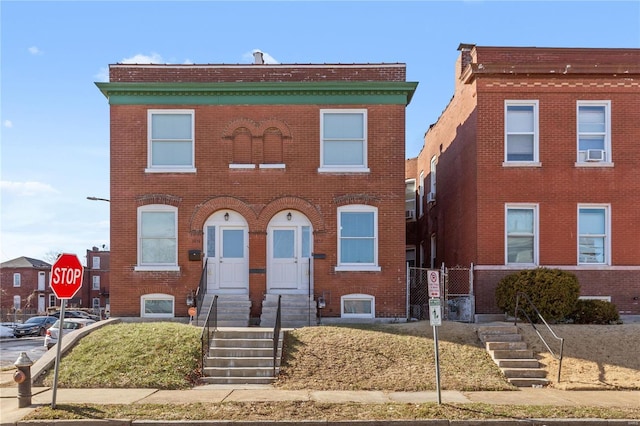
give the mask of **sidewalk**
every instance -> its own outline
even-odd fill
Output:
[[[241,386],[219,385],[206,385],[187,390],[130,389],[57,389],[56,404],[175,404],[198,403],[245,402],[309,401],[325,403],[343,403],[348,402],[374,404],[395,403],[437,403],[437,393],[433,391],[429,392],[337,391],[286,390],[276,389],[270,385],[251,385]],[[481,403],[494,404],[611,407],[626,407],[637,408],[640,404],[640,391],[566,391],[549,388],[522,388],[517,391],[493,392],[489,391],[475,392],[441,391],[441,403]],[[25,416],[39,406],[46,406],[52,403],[52,388],[33,388],[32,393],[32,406],[18,409],[17,386],[0,388],[0,425],[16,425]],[[603,419],[586,419],[580,421],[580,425],[593,424],[603,424]],[[575,420],[556,419],[544,423],[558,425],[568,422],[575,424]],[[619,424],[639,424],[637,420],[629,422],[625,421]],[[90,419],[81,424],[94,423]],[[53,424],[52,420],[41,424]],[[190,422],[179,422],[186,425]],[[329,424],[323,420],[324,426]]]

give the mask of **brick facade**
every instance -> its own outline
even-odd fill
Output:
[[[418,225],[422,232],[412,243],[428,242],[424,247],[428,257],[430,235],[436,235],[438,264],[444,262],[447,266],[475,264],[476,313],[499,313],[495,303],[494,291],[498,281],[506,274],[528,267],[543,266],[568,270],[578,275],[582,296],[608,297],[622,314],[640,314],[640,223],[637,211],[640,204],[640,151],[637,142],[640,137],[638,114],[640,110],[640,49],[581,49],[460,46],[461,54],[456,67],[456,88],[451,102],[425,135],[425,145],[414,165],[410,164],[405,177],[416,177],[423,169],[429,186],[431,156],[437,156],[437,196],[435,204],[424,205],[426,213]],[[538,160],[526,165],[509,164],[505,159],[505,101],[533,101],[537,103]],[[577,161],[577,105],[584,100],[610,104],[610,145],[604,151],[612,157],[600,164]],[[516,265],[506,261],[505,208],[514,205],[534,205],[537,212],[537,257],[533,266]],[[578,262],[578,210],[580,206],[605,207],[609,215],[604,262]]]
[[[110,303],[112,316],[141,317],[141,297],[151,294],[165,294],[175,297],[175,317],[187,316],[185,296],[197,286],[203,273],[203,261],[189,259],[189,251],[198,250],[207,253],[206,225],[217,219],[220,229],[229,220],[245,228],[248,240],[247,289],[252,305],[251,317],[259,317],[263,296],[271,291],[269,284],[271,225],[291,212],[293,224],[298,220],[311,227],[312,296],[324,295],[327,303],[322,316],[341,317],[341,296],[348,294],[367,294],[375,297],[375,318],[405,317],[405,275],[404,260],[405,224],[402,214],[405,118],[405,109],[417,84],[405,82],[405,66],[401,64],[358,65],[180,65],[116,65],[110,66],[110,82],[97,84],[110,102],[111,156],[111,228]],[[193,110],[195,170],[187,173],[155,172],[148,170],[148,113],[150,109]],[[325,109],[365,110],[367,119],[367,172],[328,172],[319,170],[321,161],[321,112]],[[348,205],[372,206],[377,208],[377,234],[378,271],[338,271],[337,242],[338,209]],[[140,270],[137,209],[151,204],[177,208],[177,266],[170,270]],[[306,284],[295,291],[309,292]]]
[[[0,280],[1,302],[0,311],[3,315],[1,321],[12,321],[16,318],[13,314],[15,313],[14,304],[15,296],[19,297],[20,309],[21,313],[30,315],[45,314],[47,309],[50,305],[50,298],[52,294],[49,284],[51,265],[41,260],[25,257],[19,258],[3,262],[0,268]],[[19,286],[14,286],[14,278],[15,274],[19,275]]]

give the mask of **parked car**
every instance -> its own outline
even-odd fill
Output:
[[[70,318],[91,319],[95,321],[100,320],[100,317],[96,315],[90,314],[84,311],[78,310],[65,310],[65,318]],[[50,314],[50,315],[58,319],[60,315],[60,310]]]
[[[49,316],[36,316],[31,318],[30,318],[23,323],[16,326],[13,331],[14,337],[19,338],[25,336],[44,336],[47,330],[56,320],[56,318]]]
[[[64,333],[63,331],[63,336],[70,332],[74,331],[87,326],[96,322],[95,320],[82,318],[65,318],[63,322]],[[54,324],[46,331],[44,342],[44,346],[48,349],[54,346],[57,342],[59,337],[60,329],[60,321],[56,320]]]

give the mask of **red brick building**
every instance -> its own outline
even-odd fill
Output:
[[[187,295],[198,292],[201,308],[206,308],[214,294],[231,309],[244,311],[228,323],[240,325],[273,323],[271,306],[277,295],[301,307],[302,317],[296,320],[293,307],[283,313],[291,324],[315,323],[316,301],[323,301],[322,318],[404,318],[406,314],[405,260],[402,248],[405,241],[405,223],[402,213],[403,174],[405,157],[405,110],[418,83],[406,82],[405,64],[265,65],[258,53],[254,65],[111,65],[109,83],[96,83],[110,103],[111,163],[111,315],[121,317],[187,317]]]
[[[507,274],[523,269],[543,266],[572,271],[579,278],[582,296],[611,300],[622,314],[640,314],[640,144],[640,49],[497,47],[460,45],[461,54],[455,68],[455,93],[437,122],[429,126],[421,154],[406,163],[407,188],[418,191],[417,222],[408,222],[408,246],[416,248],[419,266],[473,265],[476,310],[477,314],[498,314],[494,293],[498,281]]]
[[[95,315],[103,315],[108,314],[110,302],[109,298],[110,278],[110,251],[95,247],[86,251],[86,266],[84,270],[83,280],[83,284],[81,288],[74,299],[80,299],[82,307],[91,309]]]
[[[44,261],[24,256],[4,262],[0,266],[0,283],[2,320],[13,320],[6,315],[18,312],[32,316],[36,314],[45,314],[48,308],[56,305],[56,298],[49,286],[51,264]]]

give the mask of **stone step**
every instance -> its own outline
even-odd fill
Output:
[[[489,326],[480,326],[477,330],[478,335],[485,334],[483,335],[496,334],[518,334],[518,330],[517,326],[511,325],[491,325]]]
[[[214,338],[211,339],[210,346],[220,348],[225,347],[248,348],[273,348],[273,338],[220,338],[214,334]]]
[[[520,387],[542,387],[546,386],[550,383],[547,379],[537,378],[509,378],[508,381],[515,386]]]
[[[229,368],[250,367],[260,367],[267,368],[265,367],[273,368],[273,356],[267,357],[207,357],[205,360],[205,367]],[[276,358],[276,365],[279,366],[279,358]]]
[[[236,347],[238,348],[230,347],[210,347],[208,353],[208,357],[215,357],[228,358],[232,357],[243,358],[253,358],[266,357],[273,356],[273,348],[256,348]],[[277,353],[280,354],[280,348]]]
[[[486,349],[490,351],[493,350],[516,350],[527,349],[527,343],[523,341],[507,342],[499,342],[496,341],[492,342],[485,342]]]
[[[273,366],[268,367],[240,367],[236,368],[228,367],[203,367],[204,372],[207,377],[236,377],[265,378],[263,377],[273,378]]]
[[[502,368],[503,372],[507,378],[546,378],[546,373],[544,370],[537,368]]]
[[[493,359],[511,359],[534,358],[532,350],[526,349],[520,349],[518,350],[493,350],[489,351],[489,352]]]
[[[503,368],[539,368],[541,363],[536,359],[528,359],[522,358],[524,359],[500,359],[494,360],[498,367]]]
[[[233,385],[256,384],[271,384],[276,380],[272,377],[201,377],[199,381],[202,384],[222,384]]]
[[[515,342],[523,340],[521,334],[479,334],[479,339],[480,337],[481,342],[485,343],[490,342]]]
[[[213,334],[213,338],[222,339],[249,339],[256,340],[273,339],[273,328],[263,327],[250,327],[245,328],[218,328]],[[284,337],[281,330],[280,338]]]

